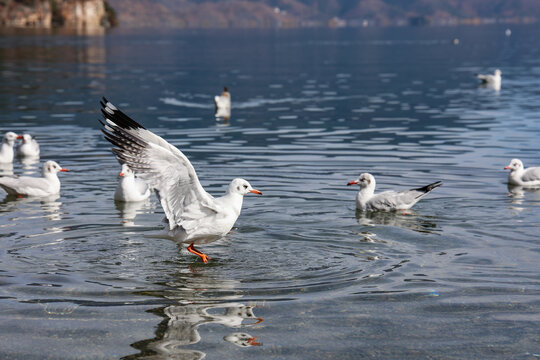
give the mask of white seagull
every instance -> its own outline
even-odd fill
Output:
[[[508,184],[513,185],[528,187],[536,187],[540,186],[540,167],[530,167],[524,170],[524,166],[521,160],[517,159],[512,159],[509,165],[503,169],[511,170],[508,177]]]
[[[143,180],[135,178],[134,172],[130,169],[128,165],[122,164],[122,169],[118,176],[120,179],[114,194],[114,198],[116,201],[131,202],[137,202],[142,201],[148,199],[151,194],[149,187]]]
[[[42,177],[12,176],[0,177],[0,185],[8,194],[28,196],[37,196],[41,197],[59,194],[61,185],[57,175],[58,172],[65,172],[69,171],[53,161],[48,161],[43,164],[42,171]]]
[[[17,156],[23,158],[38,158],[40,154],[40,149],[39,145],[35,139],[29,134],[22,134],[22,142],[17,148]]]
[[[477,74],[477,78],[481,80],[482,84],[493,87],[494,89],[499,90],[501,86],[501,76],[502,72],[498,69],[496,69],[493,75],[491,74]]]
[[[231,107],[231,97],[227,87],[223,87],[225,88],[220,96],[216,96],[214,97],[215,107],[215,116],[218,117],[230,117]]]
[[[385,211],[398,210],[405,210],[409,209],[432,190],[442,185],[440,181],[422,187],[398,192],[394,191],[387,191],[374,195],[376,184],[375,179],[370,173],[362,173],[357,180],[349,182],[348,185],[359,185],[360,189],[357,195],[356,202],[356,206],[358,210],[367,211],[372,211],[381,210]]]
[[[231,182],[224,196],[215,198],[204,190],[192,165],[186,156],[178,149],[127,116],[104,98],[101,104],[105,122],[101,121],[106,139],[117,147],[112,149],[121,163],[125,163],[155,190],[166,215],[167,225],[167,237],[179,242],[190,244],[187,250],[200,257],[205,264],[210,258],[195,248],[194,244],[205,244],[221,238],[229,232],[240,214],[244,195],[251,193],[262,195],[260,191],[254,189],[246,180],[237,178]]]
[[[14,153],[13,148],[16,139],[21,139],[22,136],[10,131],[5,134],[2,140],[2,143],[0,149],[0,163],[9,163],[13,162]]]

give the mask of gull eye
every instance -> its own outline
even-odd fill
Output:
[[[247,185],[243,185],[243,186],[246,190],[248,187]]]

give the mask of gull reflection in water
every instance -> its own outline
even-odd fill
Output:
[[[234,344],[241,347],[259,346],[262,344],[258,342],[257,342],[255,337],[253,337],[246,333],[236,332],[231,334],[224,337],[224,340]]]
[[[420,217],[418,214],[411,210],[391,211],[356,211],[356,217],[359,224],[366,226],[384,225],[398,227],[426,233],[435,233],[437,225],[434,221],[431,221],[424,216]]]
[[[134,221],[137,215],[153,209],[154,206],[149,198],[145,200],[137,202],[131,202],[115,201],[115,208],[119,211],[123,226],[129,227],[133,226],[137,226]]]
[[[206,278],[198,271],[197,273],[183,274],[180,280],[174,283],[177,289],[167,293],[164,298],[171,300],[178,301],[178,304],[171,305],[164,308],[155,309],[153,312],[163,315],[165,319],[158,327],[156,338],[149,341],[145,340],[132,345],[145,354],[152,350],[155,354],[142,357],[146,359],[172,359],[193,360],[205,358],[206,353],[188,347],[201,341],[201,336],[199,329],[202,325],[215,324],[221,325],[228,329],[245,329],[261,323],[263,319],[255,315],[254,310],[258,305],[248,305],[238,301],[243,295],[233,295],[219,296],[218,298],[210,297],[210,293],[214,294],[223,292],[230,294],[240,282]],[[223,340],[242,348],[262,345],[255,337],[244,331],[236,331],[224,334]],[[141,358],[137,354],[134,358]]]
[[[478,88],[481,89],[488,89],[493,91],[495,95],[499,95],[501,89],[501,85],[500,82],[498,83],[482,83],[478,85]]]
[[[5,205],[5,209],[8,211],[23,211],[27,216],[24,217],[25,219],[42,218],[44,217],[51,221],[57,221],[62,219],[60,210],[61,208],[62,202],[56,201],[60,198],[60,194],[54,194],[44,197],[22,197],[15,195],[7,195],[0,204]],[[40,209],[32,205],[39,204]]]
[[[540,200],[540,187],[527,187],[519,186],[508,184],[508,195],[511,199],[511,204],[516,206],[509,207],[514,210],[521,211],[525,209],[519,206],[524,204],[525,198],[527,194],[533,194],[533,199]]]
[[[19,159],[22,165],[24,175],[31,175],[37,173],[39,170],[39,164],[40,160],[39,156],[35,157],[27,157],[21,158]]]
[[[214,115],[216,119],[216,121],[220,121],[221,119],[221,124],[222,126],[226,126],[230,125],[230,121],[231,112],[230,108],[220,108],[216,107],[215,113]]]

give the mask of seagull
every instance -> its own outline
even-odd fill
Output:
[[[35,139],[29,134],[24,134],[19,138],[22,138],[22,143],[17,148],[17,156],[21,158],[38,158],[40,154],[40,150],[39,145]]]
[[[501,76],[502,72],[498,69],[496,69],[493,75],[489,74],[477,74],[477,78],[481,80],[481,83],[485,85],[490,86],[497,90],[500,89],[501,85]]]
[[[14,143],[16,139],[21,139],[22,136],[10,131],[5,134],[2,140],[2,143],[0,149],[0,163],[12,163],[14,155],[13,149]]]
[[[262,195],[260,191],[253,188],[246,180],[238,178],[232,180],[224,196],[216,198],[206,192],[200,183],[196,172],[189,160],[182,152],[159,136],[148,130],[122,112],[106,99],[101,100],[102,111],[105,121],[101,121],[106,139],[117,147],[112,149],[121,163],[125,163],[155,190],[166,216],[166,237],[181,243],[190,244],[186,250],[200,257],[204,263],[208,263],[209,257],[194,247],[195,244],[204,244],[217,240],[229,232],[240,214],[244,195],[251,193]]]
[[[67,169],[63,168],[57,163],[53,161],[46,161],[42,168],[42,177],[34,177],[20,176],[22,177],[10,176],[0,177],[0,186],[9,194],[27,196],[37,196],[41,197],[59,194],[61,185],[57,175],[58,172],[67,172]]]
[[[118,176],[119,176],[120,180],[118,184],[114,194],[114,198],[116,201],[133,202],[137,202],[145,200],[149,197],[151,193],[149,188],[147,184],[140,179],[135,178],[134,172],[126,164],[122,164],[122,169]]]
[[[540,186],[540,167],[530,167],[525,170],[521,160],[517,159],[512,159],[509,165],[503,169],[511,170],[508,177],[508,183],[511,185],[523,186],[528,187],[535,187]]]
[[[409,209],[428,193],[434,189],[442,185],[442,182],[438,181],[420,188],[412,189],[398,192],[394,191],[387,191],[374,195],[376,184],[375,179],[370,173],[362,173],[357,180],[351,181],[346,185],[359,185],[360,189],[357,195],[356,204],[358,210],[367,211],[372,211],[381,210],[385,211],[398,210],[405,210]]]
[[[218,117],[230,117],[231,107],[231,97],[227,87],[223,87],[225,88],[220,96],[216,96],[214,97],[215,107],[215,116]]]

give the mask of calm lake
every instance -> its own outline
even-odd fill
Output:
[[[5,359],[528,359],[540,358],[540,191],[507,187],[505,167],[512,158],[520,158],[526,166],[539,166],[540,106],[540,25],[511,26],[512,36],[505,36],[506,25],[450,27],[165,32],[129,33],[117,29],[104,36],[89,36],[12,34],[0,36],[0,132],[33,133],[41,145],[41,161],[54,160],[71,171],[61,174],[61,195],[45,199],[7,197],[0,189],[0,344],[0,358]],[[99,100],[103,95],[146,127],[180,148],[193,163],[206,190],[219,197],[233,178],[242,176],[265,195],[247,197],[233,232],[220,241],[199,247],[213,259],[206,265],[171,240],[148,237],[160,229],[163,212],[154,195],[147,203],[115,204],[113,195],[120,167],[99,130]],[[407,213],[355,214],[356,189],[345,185],[364,171],[376,176],[378,191],[419,187],[438,180],[445,182]],[[228,121],[214,119],[213,97],[227,85],[232,95],[232,114]],[[480,87],[475,73],[492,73],[497,67],[504,73],[500,91]],[[2,173],[39,174],[41,164],[16,161]]]

